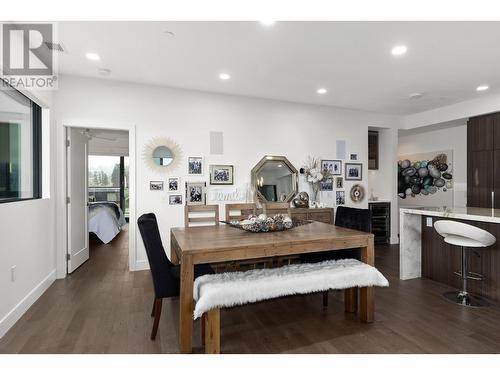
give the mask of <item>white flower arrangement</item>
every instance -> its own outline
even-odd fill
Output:
[[[306,180],[311,186],[313,193],[314,201],[317,201],[317,195],[320,189],[320,182],[324,181],[332,176],[327,173],[325,174],[321,169],[320,163],[320,159],[314,157],[308,156],[308,157],[303,168],[304,169],[304,173]]]

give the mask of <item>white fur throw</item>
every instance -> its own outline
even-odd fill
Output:
[[[354,287],[389,286],[388,281],[376,268],[354,259],[344,259],[315,263],[297,264],[268,269],[257,269],[244,272],[231,272],[201,276],[195,279],[193,294],[196,304],[194,312],[194,319],[201,317],[203,313],[215,308],[230,307],[289,295],[310,293],[324,291],[331,289],[344,289]]]

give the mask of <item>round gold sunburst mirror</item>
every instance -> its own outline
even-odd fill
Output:
[[[144,146],[143,153],[143,160],[150,169],[156,172],[161,173],[172,171],[177,168],[181,160],[182,152],[179,145],[171,139],[166,137],[159,138],[155,138],[151,140]]]

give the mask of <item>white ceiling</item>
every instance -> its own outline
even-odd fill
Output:
[[[83,76],[99,77],[98,68],[112,69],[112,74],[107,79],[168,86],[231,94],[352,108],[394,114],[410,114],[494,93],[500,89],[500,49],[498,45],[500,34],[500,22],[278,22],[268,28],[257,22],[60,22],[58,29],[59,40],[66,47],[67,53],[60,55],[60,73]],[[391,48],[399,44],[408,45],[408,53],[400,57],[391,56]],[[86,52],[96,52],[102,57],[100,62],[91,62],[84,57]],[[489,91],[479,93],[474,90],[479,84],[489,84]],[[217,78],[220,72],[227,72],[233,77],[227,82]],[[409,100],[408,95],[416,92],[425,93],[422,98]],[[321,86],[329,90],[326,95],[320,96],[315,92]],[[165,31],[173,32],[176,36],[169,36]]]

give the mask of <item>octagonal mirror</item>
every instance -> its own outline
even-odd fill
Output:
[[[291,201],[298,191],[298,173],[295,167],[289,161],[285,156],[265,156],[252,170],[252,184],[256,192],[259,199],[264,202],[287,202]]]

